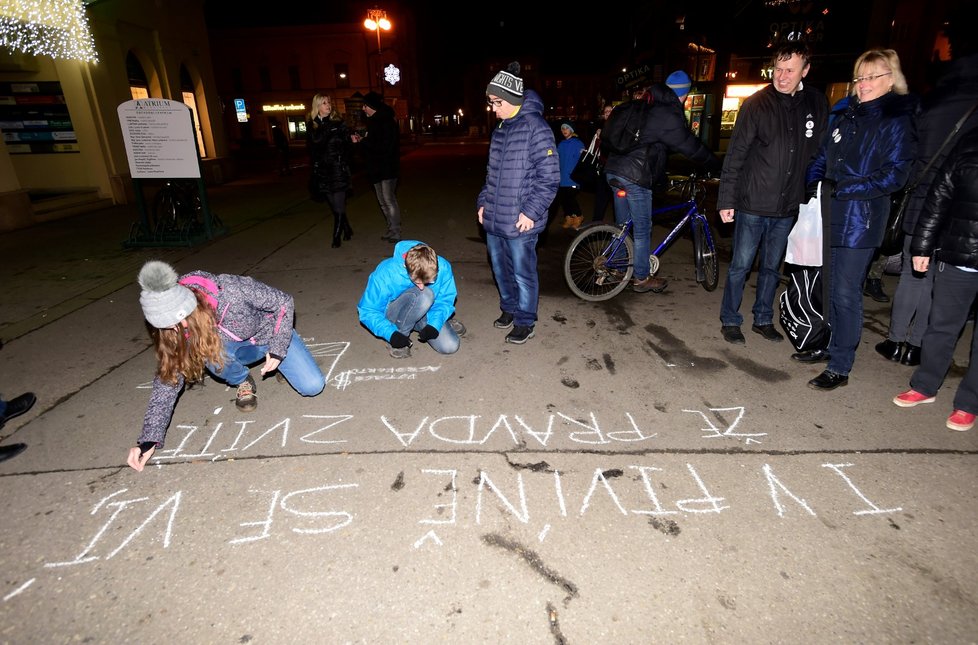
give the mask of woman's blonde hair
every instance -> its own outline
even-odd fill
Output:
[[[332,120],[338,120],[341,118],[338,112],[336,111],[334,102],[330,96],[326,94],[316,93],[313,98],[311,105],[311,109],[308,116],[308,121],[313,121],[319,114],[319,108],[323,103],[328,101],[330,106],[330,112],[327,116],[327,119]]]
[[[216,326],[214,311],[204,297],[197,291],[192,289],[197,300],[198,305],[186,319],[187,329],[179,324],[174,327],[161,329],[151,328],[150,333],[153,340],[158,361],[158,375],[161,381],[174,386],[178,381],[178,376],[182,374],[188,382],[197,382],[202,380],[207,362],[221,368],[224,363],[224,347]]]
[[[856,60],[853,70],[853,79],[858,77],[860,67],[865,63],[876,63],[884,67],[891,73],[893,82],[892,91],[897,94],[904,95],[908,93],[908,85],[901,68],[899,57],[896,51],[891,49],[873,49],[865,52]],[[854,83],[850,94],[855,95],[857,91],[856,83]]]

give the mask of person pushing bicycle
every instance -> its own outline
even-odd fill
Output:
[[[723,163],[687,126],[682,103],[690,91],[691,79],[684,71],[678,70],[668,76],[665,84],[639,85],[633,89],[632,100],[614,109],[602,132],[601,149],[607,159],[605,167],[608,184],[612,188],[616,223],[620,225],[632,218],[635,253],[632,290],[641,293],[652,291],[660,294],[668,284],[664,279],[650,275],[649,255],[651,227],[652,187],[665,172],[669,153],[678,151],[712,175],[718,174]]]

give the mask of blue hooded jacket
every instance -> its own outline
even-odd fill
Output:
[[[807,168],[806,183],[811,184],[824,179],[833,183],[831,222],[831,246],[851,248],[877,248],[882,242],[890,208],[890,195],[902,189],[908,179],[916,155],[917,141],[913,117],[917,101],[911,96],[888,93],[876,99],[862,104],[852,96],[844,113],[831,121],[822,144]]]
[[[538,235],[546,225],[549,207],[556,194],[560,178],[554,133],[543,117],[543,101],[533,90],[526,90],[523,103],[514,116],[501,120],[491,137],[486,182],[478,196],[477,208],[483,208],[483,225],[487,233],[506,238],[515,238],[521,235]],[[534,228],[522,234],[515,227],[521,212],[535,223]]]
[[[404,256],[411,248],[424,243],[414,240],[402,240],[395,245],[392,257],[381,261],[369,277],[366,288],[358,304],[359,319],[363,325],[377,337],[387,340],[399,329],[386,317],[386,310],[389,304],[408,289],[416,286],[410,278],[405,263]],[[435,297],[431,307],[426,314],[427,324],[439,331],[455,311],[455,303],[457,291],[452,269],[450,263],[438,255],[438,272],[435,282],[431,285],[426,285],[424,289],[431,289]]]

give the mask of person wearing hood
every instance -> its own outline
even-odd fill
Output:
[[[906,185],[916,156],[917,138],[913,119],[917,101],[910,97],[897,52],[889,49],[874,49],[863,52],[854,65],[852,98],[843,117],[834,121],[806,172],[806,181],[809,187],[822,180],[823,192],[830,191],[829,237],[831,270],[828,291],[828,316],[832,332],[829,347],[822,354],[829,364],[823,373],[807,382],[812,389],[827,391],[847,384],[863,328],[862,285],[874,253],[882,242],[891,204],[890,195]]]
[[[537,92],[525,89],[518,62],[514,62],[493,77],[486,88],[487,103],[500,120],[491,136],[486,181],[477,198],[477,216],[486,233],[488,251],[500,299],[501,315],[492,323],[497,329],[511,329],[504,339],[507,343],[522,344],[534,336],[539,296],[539,284],[536,247],[540,233],[546,228],[549,208],[557,192],[560,176],[554,133],[543,117],[543,103]]]
[[[399,177],[400,139],[400,132],[393,109],[385,103],[384,98],[375,92],[370,92],[363,97],[363,111],[367,118],[366,132],[363,136],[354,135],[353,142],[362,144],[365,161],[365,172],[374,189],[382,213],[386,221],[387,229],[381,239],[396,244],[401,238],[401,213],[396,195]]]
[[[417,331],[419,340],[440,354],[453,354],[459,349],[459,338],[465,335],[466,328],[454,318],[457,290],[451,265],[447,260],[437,255],[431,247],[419,241],[405,240],[396,243],[392,257],[382,260],[370,275],[364,292],[358,304],[359,319],[362,325],[377,337],[387,341],[391,357],[400,359],[411,357],[411,333]]]

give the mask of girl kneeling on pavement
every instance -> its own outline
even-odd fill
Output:
[[[140,472],[158,447],[162,447],[177,399],[186,382],[200,382],[206,369],[215,377],[237,388],[236,408],[247,413],[257,407],[256,386],[248,367],[264,359],[260,374],[265,375],[278,370],[294,389],[304,396],[315,396],[325,388],[324,376],[306,346],[293,328],[294,303],[291,295],[249,277],[195,271],[178,278],[174,269],[163,261],[149,261],[140,270],[138,281],[141,287],[140,303],[151,333],[158,361],[151,397],[137,444],[129,450],[127,464]]]

